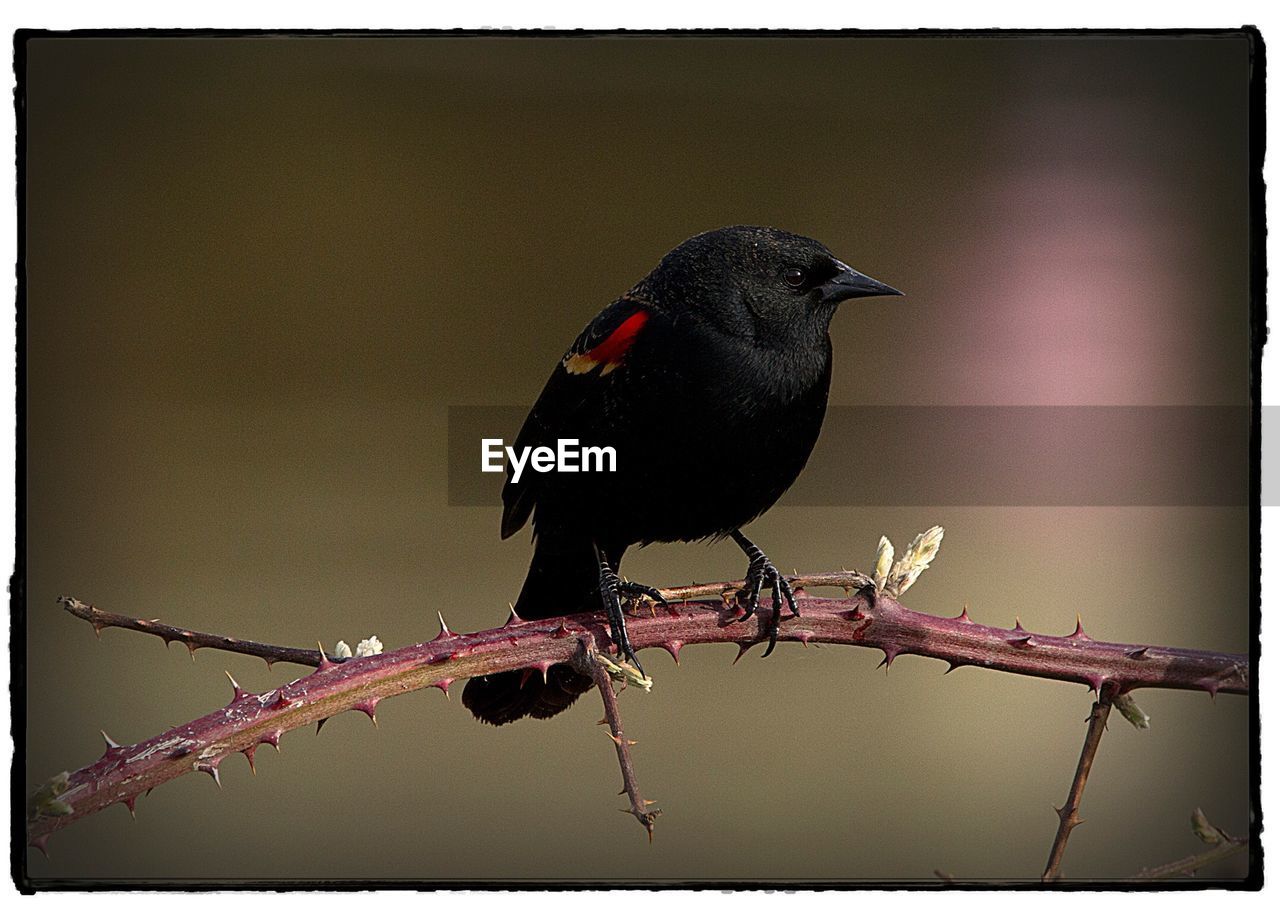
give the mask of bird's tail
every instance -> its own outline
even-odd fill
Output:
[[[563,711],[592,686],[591,679],[562,664],[552,666],[544,679],[542,675],[527,669],[491,674],[470,679],[463,690],[462,702],[478,720],[500,726],[524,717],[549,718]],[[539,536],[527,577],[515,606],[516,614],[525,619],[538,619],[591,610],[598,606],[599,565],[589,541],[569,545]]]

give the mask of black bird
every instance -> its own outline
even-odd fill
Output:
[[[783,604],[798,615],[790,584],[740,529],[770,508],[800,474],[818,437],[827,403],[833,361],[828,326],[841,300],[901,293],[848,267],[816,240],[767,227],[735,226],[696,235],[669,252],[649,275],[594,318],[562,358],[524,423],[514,447],[557,446],[558,439],[578,440],[580,446],[612,446],[616,453],[616,472],[540,473],[525,467],[517,484],[509,467],[503,493],[502,538],[511,537],[533,516],[535,554],[514,610],[527,620],[606,608],[618,652],[639,667],[626,633],[622,602],[643,595],[660,601],[657,590],[618,578],[621,559],[630,545],[731,537],[749,558],[745,586],[737,598],[749,618],[764,587],[775,595],[767,655],[775,645]],[[592,682],[566,665],[555,665],[546,678],[517,671],[472,678],[465,687],[462,701],[478,719],[497,725],[528,716],[547,718],[567,708]]]

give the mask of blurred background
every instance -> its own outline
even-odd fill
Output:
[[[54,604],[65,593],[113,611],[300,647],[378,635],[390,649],[434,636],[438,609],[458,631],[500,623],[528,565],[528,535],[498,541],[499,506],[449,506],[446,447],[450,406],[527,406],[580,327],[687,235],[730,223],[767,223],[816,237],[855,266],[909,294],[845,308],[835,321],[833,406],[1248,406],[1248,46],[1244,38],[690,37],[43,38],[27,44],[27,785],[98,757],[101,729],[130,743],[221,706],[229,669],[248,689],[272,688],[300,672],[235,655],[168,649],[152,638],[109,629],[100,640]],[[32,877],[139,880],[376,879],[850,880],[1035,879],[1043,867],[1092,704],[1085,688],[902,657],[886,675],[876,651],[784,645],[766,662],[721,645],[646,656],[655,690],[621,695],[642,787],[664,810],[653,845],[621,809],[617,765],[593,696],[554,720],[485,728],[434,689],[384,702],[376,731],[357,712],[285,737],[281,755],[259,752],[257,777],[232,757],[220,792],[206,776],[187,775],[140,800],[135,822],[121,806],[74,824],[28,858]],[[910,607],[1054,633],[1070,632],[1078,610],[1094,638],[1244,652],[1248,649],[1249,514],[1245,505],[992,505],[921,501],[894,475],[872,507],[781,504],[753,525],[753,536],[783,569],[869,568],[881,533],[902,545],[934,523],[948,532],[939,559],[905,599]],[[1066,878],[1116,878],[1196,852],[1187,817],[1196,806],[1233,835],[1248,832],[1248,700],[1142,690],[1152,729],[1110,724],[1063,867]],[[742,575],[736,547],[658,546],[628,556],[627,575],[658,585]],[[875,445],[875,432],[821,439],[814,460],[866,464],[838,447]],[[1209,874],[1243,876],[1243,857]]]

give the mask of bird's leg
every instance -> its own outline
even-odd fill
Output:
[[[620,579],[615,571],[597,549],[597,556],[599,563],[599,592],[610,623],[610,633],[618,649],[618,653],[634,666],[643,675],[644,671],[630,643],[622,603],[623,598],[631,599],[644,596],[664,605],[668,602],[657,589],[637,583]]]
[[[769,644],[763,656],[767,657],[774,649],[776,645],[784,601],[793,616],[800,616],[793,591],[789,583],[760,549],[742,534],[741,530],[735,530],[730,535],[748,557],[749,563],[744,586],[737,594],[738,601],[744,607],[745,613],[740,619],[745,621],[754,615],[762,589],[767,586],[772,590],[774,609],[768,625]]]

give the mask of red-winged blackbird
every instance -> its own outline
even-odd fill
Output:
[[[816,442],[826,409],[833,361],[828,326],[841,300],[901,293],[848,267],[815,240],[767,227],[737,226],[697,235],[669,252],[649,275],[594,318],[558,364],[522,427],[514,448],[556,446],[562,439],[616,450],[616,471],[523,473],[517,484],[509,467],[503,493],[502,538],[512,536],[533,515],[536,552],[514,610],[525,620],[606,608],[617,649],[639,667],[627,637],[621,601],[640,595],[660,599],[655,589],[618,579],[620,561],[630,545],[731,537],[750,559],[739,601],[750,617],[765,586],[775,595],[767,655],[774,647],[783,602],[798,616],[790,584],[740,529],[767,510],[796,479]],[[481,720],[499,725],[528,715],[544,719],[566,709],[591,682],[565,665],[556,665],[546,678],[517,671],[472,678],[464,688],[463,703]]]

